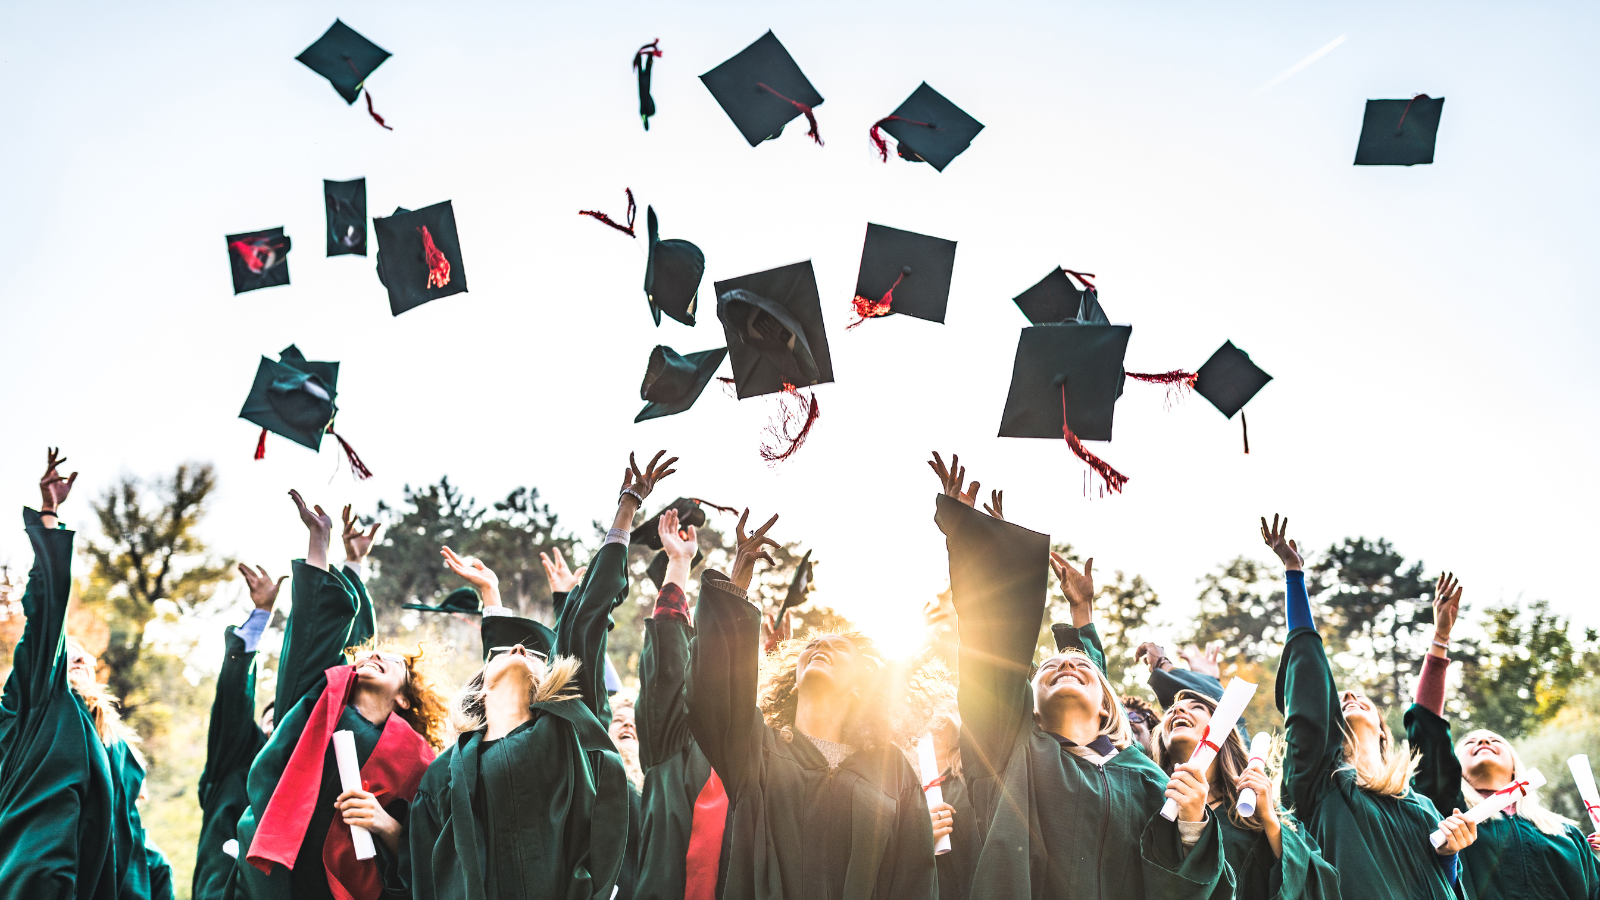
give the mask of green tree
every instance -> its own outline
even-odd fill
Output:
[[[1408,564],[1386,539],[1369,540],[1358,536],[1331,547],[1310,569],[1308,592],[1317,599],[1324,626],[1323,633],[1348,673],[1379,708],[1402,711],[1411,700],[1404,687],[1415,674],[1430,640],[1422,626],[1432,623],[1431,583],[1424,578],[1424,564],[1420,561]]]
[[[1571,639],[1571,621],[1552,612],[1548,601],[1540,600],[1523,607],[1517,602],[1488,608],[1484,613],[1484,639],[1462,642],[1454,655],[1462,660],[1462,685],[1459,694],[1452,699],[1450,712],[1460,721],[1497,732],[1509,739],[1520,738],[1558,715],[1569,701],[1570,690],[1600,663],[1600,638],[1595,629],[1586,629],[1578,641]]]
[[[1278,662],[1287,633],[1284,589],[1274,567],[1240,555],[1202,577],[1198,611],[1188,642],[1201,648],[1214,641],[1222,642],[1221,665],[1223,679],[1239,677],[1258,685],[1258,691],[1246,710],[1245,717],[1249,732],[1272,731],[1281,727],[1281,717],[1276,711],[1273,686]]]
[[[1160,597],[1140,574],[1128,575],[1123,570],[1115,570],[1110,580],[1106,580],[1103,572],[1095,572],[1096,582],[1094,620],[1106,650],[1108,677],[1120,691],[1146,696],[1150,694],[1142,682],[1144,667],[1134,664],[1132,653],[1145,638],[1160,607]],[[1040,633],[1038,659],[1056,653],[1051,624],[1071,622],[1070,605],[1057,580],[1052,577],[1049,581],[1045,619]],[[1080,568],[1084,561],[1068,543],[1054,543],[1051,549]]]

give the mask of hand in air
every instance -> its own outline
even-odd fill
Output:
[[[1180,654],[1188,664],[1191,670],[1201,674],[1209,675],[1220,680],[1221,674],[1221,654],[1223,647],[1223,641],[1210,641],[1203,650],[1191,645],[1185,648]]]
[[[78,475],[75,471],[68,477],[59,476],[58,467],[66,462],[66,457],[59,455],[59,448],[48,448],[47,457],[47,470],[41,478],[39,484],[41,496],[41,513],[52,515],[67,498]]]
[[[693,525],[681,528],[677,509],[668,509],[658,518],[658,532],[664,550],[670,560],[692,562],[698,546],[696,529]]]
[[[467,581],[477,590],[485,606],[500,606],[497,575],[476,558],[461,558],[450,547],[446,546],[440,550],[446,565],[453,572]]]
[[[245,579],[254,608],[269,611],[273,608],[282,583],[289,576],[283,576],[275,580],[270,577],[264,568],[258,566],[255,572],[246,564],[239,564],[238,569]]]
[[[940,480],[944,494],[958,500],[969,507],[975,507],[976,499],[980,485],[975,481],[970,484],[970,488],[963,491],[966,469],[959,465],[959,456],[953,453],[950,465],[946,467],[939,453],[935,451],[932,459],[928,463]]]
[[[1164,671],[1173,668],[1173,664],[1167,656],[1163,647],[1152,641],[1145,641],[1134,651],[1134,662],[1139,663],[1144,663],[1154,670],[1158,668]]]
[[[369,530],[363,532],[356,517],[352,513],[352,507],[346,504],[341,514],[343,524],[342,539],[346,560],[359,564],[365,560],[369,553],[381,523],[374,523]]]
[[[621,490],[636,492],[640,500],[648,496],[658,482],[676,471],[670,467],[678,461],[678,457],[673,457],[663,462],[659,462],[666,451],[659,451],[642,472],[638,466],[634,454],[630,453],[629,468],[625,471]],[[626,500],[629,495],[623,495]]]
[[[312,534],[331,535],[332,527],[332,519],[318,504],[309,508],[297,490],[290,489],[289,495],[293,500],[297,507],[301,521]]]
[[[779,516],[775,514],[759,529],[746,536],[745,527],[749,514],[748,508],[743,511],[736,527],[736,551],[731,578],[732,582],[742,589],[748,589],[753,577],[756,562],[764,560],[769,566],[775,562],[765,548],[769,546],[778,547],[779,543],[765,536],[769,528],[778,521]]]
[[[579,584],[587,570],[587,566],[581,567],[575,571],[569,571],[568,566],[559,548],[552,548],[548,555],[541,550],[540,558],[548,578],[552,593],[569,592]]]
[[[1437,855],[1446,856],[1455,854],[1473,843],[1477,836],[1477,824],[1466,820],[1459,809],[1454,809],[1452,815],[1441,821],[1438,826],[1438,830],[1443,832],[1446,838],[1445,843],[1436,849]]]
[[[1075,627],[1081,627],[1092,621],[1094,588],[1092,573],[1093,558],[1088,559],[1084,564],[1081,572],[1074,568],[1069,560],[1053,550],[1050,555],[1050,564],[1068,601]]]
[[[1441,573],[1437,581],[1432,600],[1437,638],[1445,642],[1449,641],[1450,636],[1459,614],[1462,590],[1459,582],[1452,573]]]
[[[992,517],[1005,522],[1005,517],[1003,513],[1003,491],[999,490],[991,490],[991,501],[985,505],[984,510]]]
[[[1279,517],[1276,513],[1272,524],[1269,528],[1265,516],[1261,517],[1261,533],[1264,541],[1276,554],[1288,570],[1303,570],[1303,558],[1295,541],[1287,538],[1288,518],[1283,517],[1280,525]]]

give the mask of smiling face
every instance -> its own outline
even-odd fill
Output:
[[[1035,710],[1042,714],[1049,710],[1070,707],[1081,707],[1098,713],[1105,701],[1105,691],[1100,682],[1098,671],[1090,658],[1080,653],[1065,653],[1050,657],[1042,663],[1034,679]]]
[[[796,672],[796,683],[801,692],[812,690],[848,690],[865,672],[865,663],[859,650],[852,641],[841,635],[823,635],[811,641],[799,656]]]
[[[613,711],[609,732],[612,739],[619,747],[626,742],[637,745],[638,740],[637,730],[635,722],[635,709],[630,705],[618,705]]]
[[[97,662],[96,658],[80,647],[74,642],[68,642],[68,672],[69,678],[86,680],[91,682],[95,680]]]
[[[1467,781],[1475,787],[1485,790],[1499,790],[1512,782],[1516,767],[1512,747],[1496,733],[1485,730],[1475,730],[1457,743],[1457,756]]]
[[[1177,701],[1168,710],[1160,726],[1165,740],[1173,757],[1180,761],[1187,761],[1205,735],[1211,720],[1211,709],[1195,699],[1185,698]]]
[[[405,705],[402,693],[408,674],[405,657],[391,652],[363,651],[355,654],[351,661],[356,667],[357,687],[394,698],[398,705]]]
[[[1365,695],[1353,690],[1346,690],[1341,695],[1341,711],[1348,726],[1358,736],[1381,733],[1382,720],[1375,706]]]

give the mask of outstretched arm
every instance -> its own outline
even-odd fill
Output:
[[[1449,816],[1452,809],[1466,805],[1461,791],[1462,768],[1456,753],[1449,723],[1443,716],[1447,674],[1449,661],[1445,653],[1459,611],[1462,589],[1453,574],[1445,573],[1439,576],[1433,595],[1434,632],[1430,649],[1424,658],[1415,703],[1406,713],[1404,719],[1409,747],[1421,756],[1412,783],[1413,789],[1433,803],[1440,816]]]
[[[332,519],[318,506],[308,507],[298,491],[289,491],[308,534],[308,551],[306,559],[293,561],[291,579],[291,606],[278,667],[275,707],[277,717],[284,717],[303,694],[316,685],[326,669],[344,663],[344,650],[351,645],[351,637],[360,608],[360,598],[344,578],[328,570],[327,553],[332,531]]]
[[[1051,627],[1059,650],[1070,648],[1080,650],[1090,657],[1101,671],[1108,674],[1103,643],[1092,620],[1094,589],[1092,574],[1093,558],[1088,559],[1080,572],[1072,566],[1071,562],[1053,550],[1050,554],[1050,565],[1069,603],[1071,624],[1055,623]]]
[[[640,687],[637,708],[637,722],[642,765],[646,768],[659,764],[677,753],[692,740],[687,719],[687,702],[689,651],[693,630],[684,587],[697,545],[696,529],[692,526],[680,529],[677,511],[668,509],[659,519],[659,533],[669,564],[650,619],[646,619],[644,644],[640,659]]]
[[[1286,802],[1308,820],[1331,783],[1327,776],[1338,763],[1342,745],[1342,718],[1338,694],[1322,642],[1315,628],[1304,583],[1303,562],[1296,542],[1287,538],[1288,519],[1275,516],[1271,527],[1261,518],[1262,538],[1286,566],[1287,618],[1291,628],[1279,667],[1276,689],[1278,709],[1284,714],[1287,749],[1283,764],[1282,781]]]
[[[74,532],[58,528],[57,510],[68,496],[78,473],[62,478],[56,469],[65,461],[54,447],[48,451],[46,474],[40,479],[41,511],[24,509],[24,524],[35,557],[22,600],[25,621],[23,635],[14,649],[13,672],[6,683],[4,704],[8,715],[19,716],[42,704],[49,693],[67,690],[66,671],[65,620],[71,585],[71,568]]]

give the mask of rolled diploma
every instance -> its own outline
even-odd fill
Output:
[[[1568,765],[1585,806],[1594,825],[1600,830],[1600,792],[1597,788],[1591,766],[1587,755],[1581,754],[1569,758]]]
[[[917,747],[920,775],[925,785],[932,782],[940,776],[934,743],[931,735],[924,735],[918,742]],[[930,808],[943,803],[942,788],[936,785],[925,789],[927,803]],[[945,835],[936,842],[934,855],[942,855],[951,851],[950,835]]]
[[[351,791],[362,790],[358,759],[352,731],[340,730],[333,733],[333,740],[339,777],[343,791]],[[356,858],[361,861],[375,857],[375,847],[370,833],[363,827],[352,825],[351,829]]]
[[[1259,761],[1264,769],[1267,754],[1270,750],[1271,740],[1270,734],[1266,732],[1258,732],[1251,741],[1248,764],[1252,766]],[[1236,808],[1240,816],[1250,818],[1255,814],[1257,799],[1255,791],[1250,788],[1245,788],[1240,793]]]
[[[233,858],[238,859],[239,842],[235,839],[229,839],[223,844],[222,849],[224,853]]]
[[[1523,780],[1528,784],[1524,790],[1511,790],[1504,793],[1497,792],[1485,798],[1478,804],[1462,814],[1462,818],[1471,823],[1479,824],[1505,808],[1526,796],[1527,792],[1543,787],[1547,783],[1545,778],[1536,768],[1525,771]],[[1434,848],[1442,847],[1447,838],[1442,830],[1436,830],[1429,837]]]
[[[1235,728],[1245,708],[1253,697],[1257,689],[1257,685],[1236,677],[1229,682],[1215,712],[1212,716],[1206,733],[1217,738],[1208,738],[1219,746]],[[1190,758],[1189,763],[1197,763],[1202,772],[1207,771],[1216,754],[1211,747],[1202,745],[1196,749]],[[1167,799],[1161,810],[1161,815],[1169,821],[1175,821],[1178,814],[1177,800]]]

